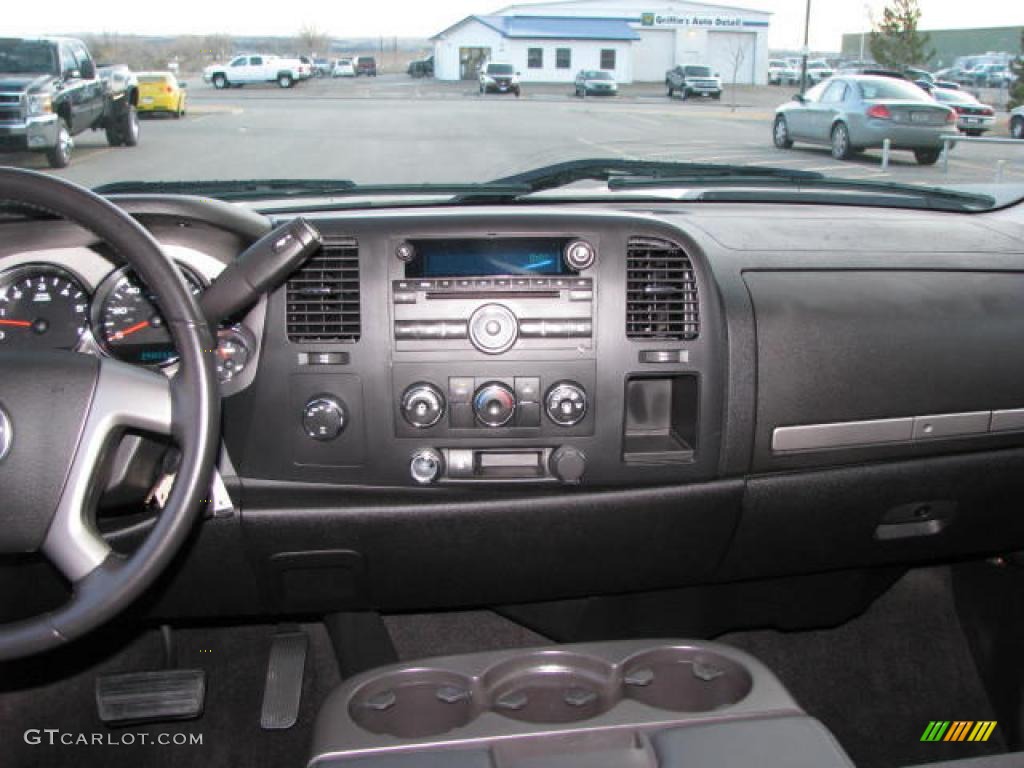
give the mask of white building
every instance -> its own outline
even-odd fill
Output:
[[[524,82],[571,82],[580,69],[606,69],[620,82],[663,82],[666,71],[676,65],[701,64],[710,66],[728,83],[734,79],[742,85],[767,82],[769,12],[729,6],[681,2],[653,3],[648,0],[561,0],[550,3],[511,5],[489,15],[472,15],[434,36],[435,77],[442,80],[475,80],[480,65],[486,60],[513,64]]]

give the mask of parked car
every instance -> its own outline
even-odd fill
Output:
[[[938,103],[916,85],[901,79],[875,76],[852,75],[836,77],[815,86],[777,109],[773,125],[773,140],[776,147],[786,149],[792,147],[794,141],[830,145],[833,157],[843,161],[863,149],[881,147],[884,140],[889,139],[892,149],[912,151],[919,164],[932,165],[939,159],[943,144],[942,136],[956,123],[957,116],[953,109]]]
[[[721,99],[722,85],[718,73],[714,73],[710,67],[702,65],[679,65],[667,71],[666,76],[667,95],[670,99],[677,91],[683,100],[695,95],[704,96],[709,96],[714,99]]]
[[[409,63],[407,69],[407,74],[414,78],[429,77],[433,77],[434,73],[434,58],[432,54],[424,59],[414,60]]]
[[[322,77],[329,76],[331,73],[332,67],[331,60],[324,58],[314,58],[312,65],[314,77]]]
[[[967,71],[963,67],[955,66],[936,71],[934,74],[936,81],[945,81],[957,83],[959,85],[968,84]]]
[[[167,113],[176,118],[181,118],[186,114],[187,104],[186,83],[178,81],[175,75],[167,70],[162,72],[142,72],[137,74],[139,94],[137,107],[140,112],[154,113],[158,112]]]
[[[247,84],[267,82],[275,82],[282,88],[289,88],[309,77],[309,66],[296,59],[288,59],[266,54],[247,54],[235,57],[227,64],[216,64],[206,67],[203,74],[204,81],[213,84],[215,88],[241,87]]]
[[[785,60],[779,59],[773,59],[769,61],[768,74],[768,84],[773,85],[793,85],[799,82],[800,74],[799,69],[792,68]]]
[[[824,59],[817,59],[815,60],[808,60],[807,65],[807,81],[810,86],[821,82],[833,76],[835,71]]]
[[[590,95],[616,95],[618,91],[617,83],[611,73],[601,70],[581,70],[575,77],[575,96],[580,97]]]
[[[1012,110],[1009,128],[1011,137],[1018,139],[1024,139],[1024,106],[1020,106]]]
[[[930,93],[936,101],[953,109],[957,116],[957,128],[968,136],[979,136],[993,128],[995,123],[995,111],[993,107],[982,103],[970,93],[962,90],[951,90],[936,88]]]
[[[347,58],[336,60],[332,72],[332,77],[356,77],[356,70],[352,60]]]
[[[0,38],[0,151],[45,151],[50,167],[65,168],[71,161],[74,145],[74,137],[88,130],[104,130],[110,146],[135,146],[140,138],[136,106],[138,95],[130,70],[122,66],[108,67],[101,73],[87,47],[81,40],[65,37],[11,38]]]
[[[492,63],[484,64],[479,73],[479,93],[484,94],[493,92],[502,93],[514,93],[518,99],[521,93],[519,74],[511,63]]]
[[[354,62],[356,76],[366,76],[377,77],[377,66],[374,57],[368,56],[359,56],[355,58]]]
[[[971,82],[968,84],[981,88],[1001,88],[1006,86],[1012,81],[1012,74],[1006,65],[989,63],[980,65],[970,72]]]

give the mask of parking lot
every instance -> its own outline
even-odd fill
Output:
[[[72,166],[58,173],[88,186],[133,179],[160,180],[262,178],[341,178],[364,182],[401,183],[486,180],[544,164],[587,157],[604,156],[791,167],[855,178],[935,183],[993,180],[1000,159],[1004,180],[1024,182],[1024,146],[960,144],[952,151],[948,169],[918,166],[910,153],[894,152],[888,170],[881,169],[881,151],[869,151],[849,162],[834,162],[827,148],[801,146],[781,151],[771,145],[771,124],[774,107],[786,100],[793,88],[745,87],[725,93],[721,101],[668,99],[661,84],[629,84],[616,98],[573,98],[571,85],[524,86],[523,97],[478,94],[475,82],[445,83],[386,74],[377,78],[311,80],[285,90],[269,84],[217,91],[197,77],[188,77],[189,113],[182,121],[156,115],[143,120],[141,143],[135,148],[109,148],[100,131],[79,136]],[[4,157],[4,161],[45,170],[45,158],[39,154]],[[1007,136],[1006,115],[1001,113],[994,135]]]

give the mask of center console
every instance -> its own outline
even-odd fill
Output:
[[[649,640],[596,643],[463,655],[383,668],[347,680],[326,699],[317,721],[310,768],[422,768],[427,765],[472,768],[738,768],[852,768],[852,764],[826,728],[803,712],[773,674],[755,659],[726,645]]]
[[[521,212],[477,210],[453,213],[394,213],[377,217],[332,216],[316,223],[325,238],[323,252],[310,260],[270,301],[261,372],[243,405],[263,414],[249,423],[231,453],[240,456],[245,477],[389,486],[485,487],[492,484],[621,486],[698,480],[715,476],[721,432],[724,354],[718,295],[699,249],[683,232],[648,219],[602,213],[537,216]]]

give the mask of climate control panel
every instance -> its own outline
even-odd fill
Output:
[[[425,435],[456,438],[542,436],[562,437],[592,434],[595,408],[594,389],[596,377],[593,361],[573,361],[558,365],[556,374],[549,373],[546,366],[537,366],[540,370],[514,363],[479,366],[475,372],[471,363],[463,370],[455,365],[404,365],[396,362],[394,369],[395,430],[398,437],[421,437]]]

